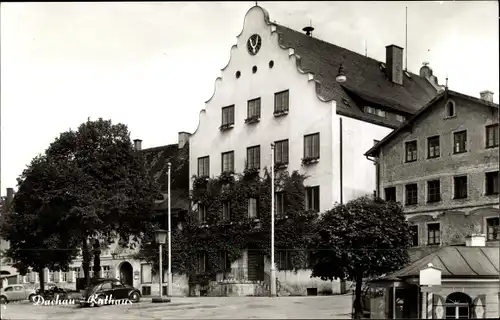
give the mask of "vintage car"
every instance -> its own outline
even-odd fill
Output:
[[[111,278],[103,278],[99,279],[92,279],[90,285],[84,291],[81,298],[78,301],[81,306],[99,306],[107,304],[114,304],[135,303],[140,301],[141,295],[139,290],[131,286],[123,284],[120,280]]]
[[[9,285],[4,288],[0,291],[0,303],[4,304],[9,302],[16,301],[20,301],[25,300],[34,301],[35,295],[36,297],[35,289],[29,287],[22,284],[12,284],[14,285]]]

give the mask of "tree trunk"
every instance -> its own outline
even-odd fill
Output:
[[[354,319],[358,320],[363,318],[363,314],[362,299],[361,294],[362,296],[362,286],[363,280],[361,275],[359,275],[355,277],[356,286],[355,289],[354,314]]]
[[[100,273],[101,269],[100,262],[100,253],[101,253],[99,241],[96,239],[93,245],[93,252],[94,256],[93,271],[94,271],[93,276],[95,278],[100,278],[101,274]]]
[[[91,257],[88,246],[87,238],[86,237],[83,239],[82,254],[82,265],[86,287],[90,286],[90,265]]]
[[[40,293],[43,297],[44,295],[44,289],[45,291],[44,282],[45,282],[44,275],[44,268],[41,268],[39,272],[38,271],[39,276],[40,288]]]

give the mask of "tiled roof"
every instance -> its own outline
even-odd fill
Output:
[[[449,278],[453,277],[457,278],[478,277],[491,277],[498,278],[499,272],[499,247],[466,247],[451,246],[444,247],[439,250],[424,257],[397,271],[377,280],[395,280],[413,277],[419,277],[420,270],[426,268],[429,263],[441,270],[443,278]]]
[[[409,72],[410,77],[404,74],[403,85],[396,84],[388,79],[383,67],[385,63],[310,36],[281,25],[273,23],[276,27],[281,48],[293,48],[295,54],[299,56],[298,66],[302,71],[312,73],[317,81],[317,94],[326,101],[333,100],[337,101],[337,110],[339,114],[372,122],[377,121],[381,124],[393,127],[399,126],[399,124],[384,118],[365,114],[363,110],[364,105],[376,105],[409,114],[413,114],[432,99],[438,92],[426,78]],[[342,62],[347,80],[340,85],[336,80],[339,67]]]
[[[141,150],[149,167],[149,173],[160,186],[162,201],[156,201],[157,209],[166,208],[168,185],[167,179],[168,167],[168,163],[171,162],[171,205],[172,209],[187,209],[189,205],[189,144],[186,143],[182,149],[178,149],[178,144],[174,144]]]
[[[393,138],[395,136],[415,122],[415,120],[424,114],[430,108],[437,105],[440,100],[446,96],[455,96],[484,105],[485,106],[498,109],[499,105],[495,103],[463,94],[447,89],[440,93],[436,96],[424,106],[415,114],[396,130],[393,131],[370,149],[364,154],[367,156],[377,156],[380,148]]]

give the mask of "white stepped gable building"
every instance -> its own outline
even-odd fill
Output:
[[[242,31],[237,37],[237,43],[231,49],[230,60],[215,83],[214,93],[200,113],[198,129],[190,136],[190,175],[216,177],[223,171],[243,172],[246,165],[261,169],[271,166],[271,142],[276,144],[275,161],[287,167],[288,172],[298,170],[307,175],[306,207],[321,212],[332,208],[335,202],[345,202],[374,192],[376,185],[377,167],[364,156],[364,152],[373,146],[375,140],[381,140],[435,96],[440,88],[430,68],[425,65],[418,75],[403,71],[403,49],[393,45],[387,47],[387,60],[381,62],[312,37],[309,33],[299,32],[271,22],[267,12],[259,6],[254,6],[246,14]],[[322,281],[309,278],[310,272],[300,273],[287,276],[314,287]],[[342,63],[346,82],[339,83],[335,80]],[[279,272],[278,278],[283,281],[285,276]]]

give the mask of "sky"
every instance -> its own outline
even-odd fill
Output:
[[[213,93],[215,80],[229,60],[230,49],[242,29],[244,16],[256,2],[144,2],[40,3],[1,3],[1,194],[5,195],[7,186],[16,188],[16,179],[35,156],[43,152],[59,134],[90,119],[102,118],[126,124],[131,132],[131,139],[143,139],[142,148],[176,143],[178,131],[194,132],[198,126],[199,112]],[[448,76],[449,89],[477,97],[482,90],[492,90],[497,104],[499,95],[499,37],[497,1],[286,2],[258,1],[269,12],[271,20],[299,31],[312,21],[315,37],[363,54],[366,47],[368,56],[385,62],[385,46],[393,43],[405,48],[405,6],[408,11],[408,70],[418,74],[423,62],[428,62],[442,85]]]

